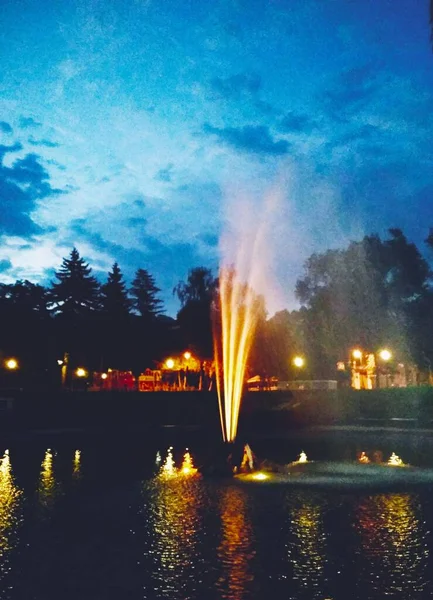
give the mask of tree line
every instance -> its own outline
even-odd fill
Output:
[[[182,305],[175,319],[167,318],[155,279],[146,269],[138,268],[129,288],[116,261],[101,285],[75,247],[63,261],[50,286],[46,287],[26,281],[0,285],[0,358],[15,355],[32,383],[59,379],[57,362],[67,351],[72,366],[85,365],[89,370],[102,371],[109,367],[140,372],[171,354],[188,348],[201,358],[211,358],[213,353],[212,330],[212,312],[218,304],[218,278],[206,267],[190,269],[186,281],[179,282],[173,291]],[[432,275],[428,262],[415,244],[410,243],[400,229],[391,229],[385,239],[373,234],[351,243],[345,248],[312,254],[306,262],[303,275],[297,282],[296,295],[302,307],[295,311],[282,310],[269,319],[262,310],[248,366],[249,374],[275,375],[285,380],[296,376],[290,358],[301,353],[306,359],[305,378],[335,378],[337,361],[346,361],[355,346],[373,352],[386,346],[400,362],[414,364],[426,372],[431,371],[433,362],[433,298]],[[433,251],[433,230],[426,241],[428,251]]]
[[[203,268],[191,269],[187,282],[180,282],[173,292],[179,297],[182,307],[176,320],[166,316],[158,287],[152,274],[146,269],[138,268],[128,289],[118,262],[114,263],[104,283],[99,283],[88,264],[74,248],[55,274],[55,280],[47,287],[26,280],[8,284],[0,283],[0,361],[10,356],[18,357],[20,365],[20,379],[26,379],[34,385],[60,381],[58,361],[68,354],[71,372],[76,366],[84,366],[90,371],[104,371],[108,368],[141,372],[148,367],[152,368],[169,353],[178,352],[188,347],[205,356],[211,356],[210,326],[207,311],[202,309],[203,284],[215,286],[210,271]]]

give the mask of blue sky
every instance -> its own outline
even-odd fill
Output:
[[[192,266],[217,267],[219,256],[218,240],[226,227],[231,206],[244,196],[251,198],[258,221],[263,220],[261,200],[272,190],[280,198],[269,237],[276,293],[268,298],[268,311],[294,307],[293,287],[305,260],[312,252],[335,247],[374,231],[384,234],[389,227],[401,227],[408,237],[421,245],[433,223],[432,135],[433,131],[433,56],[429,41],[428,2],[419,0],[223,0],[219,2],[151,0],[58,1],[4,0],[0,10],[0,281],[9,282],[19,278],[46,282],[75,244],[102,280],[116,259],[129,281],[137,267],[149,269],[162,291],[169,315],[179,308],[170,291]]]

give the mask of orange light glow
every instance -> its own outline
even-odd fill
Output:
[[[173,369],[175,363],[173,359],[171,358],[170,358],[166,360],[165,364],[166,368],[171,369]]]
[[[77,368],[75,372],[76,376],[82,378],[87,376],[87,372],[84,368],[80,367],[78,368]]]
[[[364,451],[363,450],[359,456],[358,461],[361,463],[367,464],[370,463],[370,460]]]
[[[187,351],[183,354],[183,355],[186,360],[189,360],[191,357],[191,352]]]
[[[18,361],[14,358],[10,358],[5,361],[5,365],[7,369],[11,370],[15,370],[18,369]]]
[[[107,373],[102,373],[101,375],[101,379],[106,380],[108,376]]]
[[[362,358],[362,351],[359,349],[354,349],[352,353],[353,358],[357,359],[358,360]]]
[[[223,439],[228,442],[234,441],[236,437],[246,366],[253,338],[262,306],[259,298],[249,285],[238,280],[236,272],[232,269],[221,269],[219,278],[220,286],[221,340],[218,339],[218,333],[214,333],[216,379]]]
[[[187,448],[186,450],[183,458],[183,462],[181,468],[181,473],[182,475],[191,476],[196,475],[198,471],[194,466],[191,455],[188,450]]]
[[[299,356],[295,356],[293,360],[293,365],[298,368],[302,368],[303,367],[305,363],[305,359],[303,357]]]

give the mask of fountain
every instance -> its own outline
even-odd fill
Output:
[[[259,320],[266,315],[264,299],[259,292],[276,287],[264,284],[270,269],[268,268],[270,244],[271,220],[278,214],[275,205],[278,198],[276,194],[270,194],[258,205],[254,205],[254,200],[245,201],[237,201],[229,206],[226,231],[221,240],[221,263],[219,275],[219,294],[218,303],[214,311],[214,349],[216,381],[222,437],[226,447],[223,452],[229,455],[228,462],[233,466],[241,466],[244,444],[236,444],[240,411],[247,363]]]

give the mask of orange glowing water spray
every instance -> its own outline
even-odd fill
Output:
[[[236,438],[246,367],[258,321],[261,315],[265,316],[264,299],[256,291],[263,288],[269,244],[265,243],[266,233],[270,225],[269,216],[274,214],[273,206],[276,199],[275,195],[266,198],[264,204],[259,210],[249,202],[236,203],[233,208],[236,212],[231,215],[232,230],[223,237],[221,245],[222,255],[222,264],[219,275],[219,302],[215,311],[214,328],[214,350],[216,370],[216,378],[222,435],[225,442],[233,442]]]

